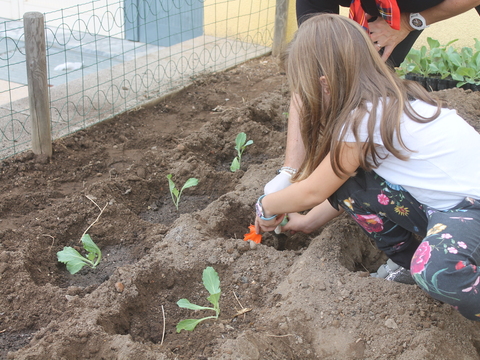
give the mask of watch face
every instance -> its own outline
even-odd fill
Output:
[[[423,21],[421,19],[417,18],[413,18],[412,21],[412,25],[417,28],[419,28],[423,27]]]
[[[263,209],[261,205],[261,203],[260,205],[258,201],[255,205],[256,211],[256,215],[261,218],[265,215],[263,213]]]

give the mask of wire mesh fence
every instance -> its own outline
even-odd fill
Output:
[[[275,18],[276,1],[234,0],[125,0],[115,2],[108,0],[98,0],[55,11],[44,13],[46,46],[47,75],[52,138],[58,138],[159,98],[190,83],[200,74],[223,70],[271,51]],[[29,104],[24,25],[21,20],[4,20],[0,21],[0,160],[30,148],[32,132],[30,121],[31,113]]]

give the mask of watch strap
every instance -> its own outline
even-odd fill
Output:
[[[268,221],[275,219],[277,216],[278,215],[274,215],[270,217],[265,217],[264,210],[261,201],[266,195],[263,195],[258,198],[258,199],[255,206],[256,206],[256,213],[257,215],[261,220]]]
[[[426,26],[426,21],[424,17],[419,13],[410,13],[409,23],[412,28],[416,30],[423,30],[429,26],[427,24]]]

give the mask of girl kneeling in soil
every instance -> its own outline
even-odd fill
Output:
[[[283,230],[311,232],[344,211],[350,214],[393,262],[409,270],[419,286],[436,299],[451,304],[469,319],[480,320],[480,279],[477,264],[480,260],[480,135],[452,110],[446,109],[418,84],[399,79],[383,61],[365,31],[356,23],[344,17],[331,14],[313,16],[301,25],[289,49],[286,60],[287,73],[296,109],[300,115],[301,133],[306,155],[303,164],[293,178],[294,183],[282,190],[260,197],[257,203],[256,231],[273,231],[287,213],[290,220]],[[416,239],[417,235],[424,238],[420,244]],[[306,215],[296,213],[311,209]]]

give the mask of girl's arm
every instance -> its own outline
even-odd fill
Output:
[[[287,224],[282,227],[282,231],[302,232],[308,234],[316,230],[324,225],[328,222],[342,213],[344,209],[337,210],[331,206],[328,200],[327,200],[320,204],[315,207],[305,215],[302,215],[298,213],[292,213],[288,214],[289,220]]]
[[[290,103],[287,127],[287,138],[285,156],[284,166],[291,167],[297,169],[299,168],[303,161],[305,156],[304,144],[301,136],[300,127],[299,110],[301,107],[301,101],[297,94],[292,94],[292,97]]]
[[[300,168],[305,156],[305,151],[300,129],[299,109],[301,108],[301,102],[297,94],[292,94],[289,110],[285,158],[283,166],[289,168],[297,170]],[[291,185],[290,179],[293,174],[285,173],[281,173],[277,175],[264,186],[264,193],[267,194],[279,191]]]
[[[309,177],[284,189],[266,196],[262,199],[261,203],[264,213],[264,217],[270,217],[274,215],[278,215],[275,219],[268,221],[262,220],[257,216],[256,222],[257,228],[257,233],[260,227],[264,231],[272,231],[282,220],[284,214],[298,212],[311,209],[322,203],[338,189],[348,178],[348,176],[339,177],[334,173],[331,162],[329,153],[325,158]],[[341,145],[340,159],[340,163],[348,174],[353,174],[359,166],[359,157],[356,148],[354,144],[344,143]]]

